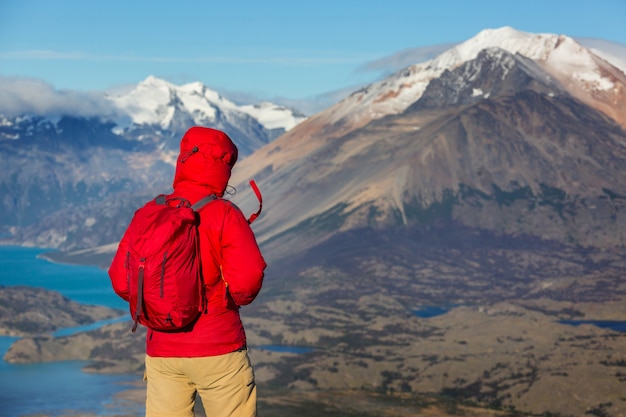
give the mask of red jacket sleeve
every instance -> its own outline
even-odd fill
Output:
[[[123,237],[120,243],[109,268],[109,276],[115,293],[123,299],[127,301],[129,300],[129,292],[127,276],[127,270],[125,267],[127,248],[126,240]]]
[[[223,277],[228,286],[228,291],[234,302],[240,306],[250,304],[258,294],[262,285],[266,263],[257,244],[253,231],[242,213],[235,205],[231,204],[231,209],[226,211],[221,238],[222,250],[222,271]]]

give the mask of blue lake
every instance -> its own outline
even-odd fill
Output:
[[[0,285],[10,286],[21,285],[40,287],[59,292],[71,299],[80,303],[102,305],[127,310],[127,304],[112,291],[107,272],[96,267],[68,265],[53,263],[37,257],[47,251],[40,248],[26,248],[7,246],[0,246]]]
[[[46,414],[52,416],[84,414],[114,415],[127,413],[129,409],[117,409],[113,398],[115,394],[129,388],[128,383],[136,381],[141,377],[134,375],[104,375],[85,373],[80,370],[87,363],[80,361],[68,361],[49,363],[25,364],[11,364],[0,361],[0,417],[15,417],[31,414]],[[126,310],[128,306],[115,295],[111,288],[107,272],[94,267],[56,264],[36,257],[46,250],[36,248],[0,247],[0,285],[5,286],[23,285],[46,288],[57,291],[75,301],[86,304],[103,305]],[[61,336],[92,329],[107,323],[128,319],[124,317],[77,328],[59,330],[56,335]],[[17,337],[0,337],[0,356],[4,354]],[[137,410],[130,410],[138,415],[143,413],[143,405],[137,405]]]
[[[258,346],[252,346],[252,348],[262,350],[270,351],[280,353],[290,353],[301,354],[313,352],[314,348],[302,346],[296,346],[274,345],[260,345]]]
[[[588,324],[603,328],[621,332],[626,332],[626,321],[596,320],[558,320],[559,323],[568,325],[577,326],[583,324]],[[455,306],[446,307],[434,306],[426,306],[411,311],[416,316],[422,318],[430,318],[445,314]]]
[[[430,306],[426,306],[418,309],[412,310],[412,313],[416,316],[420,318],[430,318],[445,314],[453,307]]]
[[[584,324],[588,324],[593,325],[598,327],[612,330],[622,332],[626,331],[626,321],[597,320],[560,320],[559,323],[576,326]]]

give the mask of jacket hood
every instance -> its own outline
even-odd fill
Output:
[[[180,151],[177,162],[173,185],[175,191],[182,189],[195,189],[207,194],[214,193],[219,196],[223,196],[231,175],[231,171],[238,158],[238,149],[226,133],[212,128],[194,126],[187,131],[180,142]]]

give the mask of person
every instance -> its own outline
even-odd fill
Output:
[[[146,417],[193,417],[196,398],[199,394],[207,417],[249,417],[257,415],[256,388],[253,369],[247,353],[246,337],[238,307],[249,304],[255,299],[261,289],[266,264],[249,224],[238,207],[226,199],[219,198],[207,204],[200,210],[198,227],[201,265],[208,304],[206,310],[189,327],[179,331],[155,331],[148,328],[146,338],[145,376],[147,383]],[[181,141],[173,183],[173,193],[167,197],[184,198],[192,204],[209,195],[223,196],[238,156],[238,149],[226,133],[209,127],[194,126],[185,133]],[[115,256],[109,270],[114,289],[127,287],[123,258]]]

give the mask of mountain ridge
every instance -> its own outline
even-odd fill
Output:
[[[582,51],[587,56],[584,60],[587,64],[569,75],[586,74],[583,78],[594,79],[598,69],[589,57],[593,55],[590,51],[582,47],[570,38],[561,35],[524,33],[508,27],[497,29],[489,29],[482,31],[474,37],[442,53],[431,60],[410,66],[384,79],[355,92],[340,102],[304,121],[297,132],[287,132],[279,141],[258,151],[258,160],[267,160],[266,164],[252,160],[239,164],[234,182],[240,182],[255,175],[269,165],[277,169],[313,150],[315,146],[324,142],[323,137],[339,136],[388,114],[397,114],[419,99],[421,95],[431,81],[436,78],[446,69],[452,69],[462,63],[475,57],[482,49],[490,47],[499,47],[513,53],[520,53],[534,60],[540,60],[544,69],[555,67],[543,76],[554,78],[563,82],[564,73],[558,70],[561,62],[557,59],[549,59],[554,55],[562,57],[577,51]],[[609,112],[611,117],[623,125],[626,121],[621,118],[626,112],[619,113],[611,109],[624,107],[626,100],[621,85],[626,83],[626,77],[621,70],[611,66],[618,81],[617,86],[618,90],[612,94],[613,101],[604,95],[600,101],[587,97],[587,103],[593,102],[593,106]],[[560,60],[569,65],[577,63],[578,59],[574,53],[573,58]],[[578,89],[579,82],[572,79],[573,86],[568,90]],[[280,158],[272,157],[280,154]],[[278,154],[274,151],[280,149]]]
[[[530,198],[539,198],[550,187],[566,195],[598,199],[606,198],[607,192],[623,196],[626,192],[619,179],[625,174],[626,154],[624,129],[606,114],[589,106],[574,96],[557,80],[549,76],[536,61],[498,48],[490,48],[480,52],[475,59],[453,69],[443,71],[440,77],[430,82],[418,100],[399,114],[386,116],[344,133],[345,125],[324,124],[322,115],[316,115],[277,141],[261,149],[241,165],[257,169],[266,166],[256,180],[266,192],[266,199],[281,202],[257,226],[259,239],[274,241],[288,230],[317,222],[333,213],[342,218],[340,227],[367,226],[378,216],[381,225],[394,224],[396,217],[407,223],[406,211],[422,211],[448,197],[457,202],[462,187],[487,195],[525,193]],[[310,125],[317,123],[317,131],[329,130],[329,135],[320,134],[308,145],[303,158],[297,159],[298,151],[288,139],[293,135],[308,139]],[[285,247],[294,248],[289,239]],[[252,177],[253,171],[243,171]],[[414,161],[406,159],[415,154]],[[470,148],[467,141],[474,141]]]
[[[344,217],[344,229],[380,220],[385,225],[395,216],[403,223],[407,222],[405,186],[423,188],[421,195],[408,194],[414,201],[407,210],[429,211],[428,205],[441,204],[444,196],[455,201],[467,190],[492,196],[519,193],[537,198],[552,186],[562,192],[574,192],[589,185],[589,178],[577,185],[546,168],[543,172],[551,172],[556,182],[548,184],[536,179],[517,179],[503,166],[494,171],[478,164],[464,181],[438,169],[442,177],[452,176],[445,187],[434,187],[427,182],[440,181],[426,171],[418,176],[407,162],[397,168],[385,161],[385,152],[402,155],[403,149],[391,151],[388,136],[404,138],[406,146],[427,135],[426,128],[433,136],[449,134],[436,130],[446,128],[446,123],[456,117],[475,117],[480,107],[465,110],[464,116],[444,115],[445,111],[432,106],[437,102],[441,108],[492,102],[497,88],[509,93],[522,87],[523,81],[542,94],[541,105],[553,105],[562,97],[571,97],[574,101],[561,101],[559,106],[570,106],[569,110],[560,109],[567,118],[574,111],[571,103],[577,102],[579,116],[587,120],[587,107],[604,115],[591,118],[608,133],[618,161],[624,158],[619,119],[611,119],[612,113],[598,105],[593,95],[601,95],[604,104],[609,102],[602,90],[588,88],[613,84],[613,92],[624,91],[620,70],[611,66],[611,72],[597,72],[599,63],[606,63],[570,38],[560,35],[523,33],[507,27],[487,30],[428,61],[408,68],[356,92],[331,108],[307,118],[276,140],[264,145],[236,165],[231,183],[239,192],[231,198],[246,212],[256,211],[256,198],[247,183],[252,177],[259,184],[266,200],[266,211],[255,226],[261,242],[274,240],[292,228],[338,214]],[[606,185],[606,193],[600,189],[590,198],[603,200],[608,195],[625,195],[619,183],[608,183],[597,176],[594,183]],[[549,137],[560,130],[558,120],[549,121],[550,129],[542,130],[538,115],[533,115],[539,125],[525,127],[541,137]],[[552,152],[563,153],[556,145],[545,143],[534,151],[548,161]],[[483,136],[489,136],[490,112],[497,112],[485,104]],[[393,102],[402,104],[400,112],[387,114],[376,113],[376,109],[393,108]],[[522,132],[524,123],[515,121],[500,129]],[[564,84],[563,71],[558,68],[573,68],[569,84]],[[356,103],[372,114],[364,118],[362,109],[341,118],[344,113],[355,109]],[[175,140],[173,136],[167,159],[169,164],[173,164]],[[196,82],[184,87],[195,94],[202,90]],[[471,67],[490,58],[493,67]],[[354,162],[359,153],[365,149],[373,159],[361,155],[362,162]],[[598,163],[581,153],[580,160],[592,165]],[[507,76],[511,69],[526,81]],[[415,92],[409,104],[405,95],[412,88]],[[429,181],[409,179],[425,175],[432,177]],[[157,80],[152,80],[167,90],[170,84]],[[388,125],[386,121],[405,116],[406,121],[395,121]],[[324,180],[331,183],[332,193],[324,188]],[[467,129],[460,123],[455,134]],[[491,180],[508,177],[509,183]],[[580,80],[586,80],[586,90],[581,88]],[[499,105],[514,107],[503,99]],[[372,179],[367,183],[359,180],[364,176]],[[617,93],[615,107],[619,109],[620,101]],[[520,141],[518,153],[526,148]],[[317,189],[316,193],[306,193],[306,189]],[[521,167],[525,162],[514,156]],[[498,82],[504,76],[508,85]],[[524,134],[519,132],[517,140],[523,139]],[[432,147],[431,155],[439,153]],[[518,108],[518,119],[523,114]],[[615,174],[606,177],[615,180]],[[580,97],[587,90],[587,96]]]
[[[238,106],[200,82],[194,82],[178,86],[150,75],[130,91],[125,93],[105,96],[118,110],[121,114],[116,120],[118,132],[147,125],[170,131],[174,139],[168,146],[177,151],[179,139],[190,125],[208,125],[228,131],[240,148],[241,155],[247,155],[304,120],[306,117],[296,111],[267,102],[251,105]]]
[[[0,115],[0,158],[3,162],[3,171],[0,175],[0,189],[4,196],[0,201],[3,215],[0,221],[1,241],[8,243],[70,249],[79,249],[118,239],[123,230],[123,223],[142,202],[156,195],[170,190],[180,139],[189,126],[197,124],[207,125],[227,131],[238,147],[240,160],[306,118],[294,110],[267,103],[239,107],[198,82],[178,86],[150,76],[130,91],[108,97],[108,111],[94,116],[41,114]],[[124,220],[118,223],[114,219],[118,216]]]

